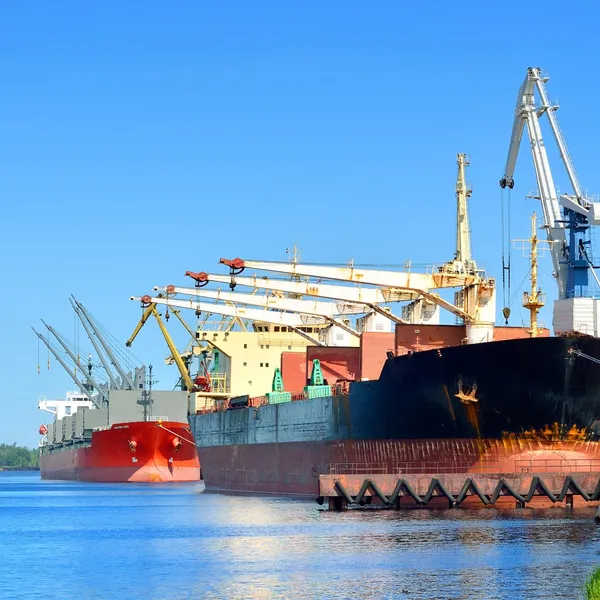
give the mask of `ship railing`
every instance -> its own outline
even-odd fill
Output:
[[[142,418],[137,419],[120,420],[110,424],[110,425],[94,427],[92,431],[102,431],[106,430],[111,429],[112,425],[116,424],[127,423],[136,423],[143,422]],[[162,415],[163,416],[147,416],[146,421],[150,422],[154,422],[163,421],[168,422],[170,417]]]
[[[329,468],[329,474],[373,474],[377,473],[382,474],[388,473],[388,463],[351,462],[353,463],[330,463]]]
[[[558,472],[562,473],[571,472],[600,472],[600,458],[585,458],[581,459],[537,459],[529,460],[519,459],[515,460],[516,466],[516,470],[523,473],[534,472]]]
[[[474,464],[458,463],[448,461],[428,462],[417,462],[395,463],[391,472],[398,475],[426,473],[430,474],[441,473],[560,473],[583,472],[600,472],[600,458],[570,459],[554,458],[556,459],[524,459],[479,461]]]

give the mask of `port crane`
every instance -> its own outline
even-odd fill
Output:
[[[581,334],[600,335],[596,315],[598,308],[598,299],[594,298],[588,289],[590,272],[599,288],[600,283],[592,261],[590,226],[600,225],[600,203],[591,201],[583,192],[556,116],[558,105],[550,104],[545,84],[549,78],[542,74],[540,67],[530,67],[518,93],[508,154],[504,174],[500,181],[501,188],[514,188],[513,176],[524,128],[527,127],[543,216],[543,224],[550,247],[554,273],[558,289],[558,299],[554,302],[553,323],[555,334]],[[572,189],[572,193],[558,195],[554,182],[540,126],[540,120],[545,114],[547,117]],[[535,90],[539,93],[540,103],[536,105]]]

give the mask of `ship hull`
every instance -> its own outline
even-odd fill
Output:
[[[351,385],[350,394],[190,416],[207,489],[316,496],[320,473],[461,473],[480,472],[511,473],[528,468],[528,472],[595,471],[600,464],[600,365],[568,353],[572,346],[591,356],[600,357],[600,340],[589,338],[539,338],[486,343],[445,348],[387,359],[379,380]]]
[[[203,473],[206,490],[213,491],[248,492],[315,497],[319,494],[319,474],[355,474],[366,475],[391,474],[406,478],[422,474],[469,473],[473,474],[548,473],[566,473],[600,471],[600,442],[546,442],[539,440],[511,440],[438,439],[434,440],[389,440],[298,442],[225,446],[198,449],[204,465]]]
[[[188,425],[184,423],[172,422],[156,423],[158,422],[141,422],[118,423],[105,430],[93,431],[90,442],[76,442],[59,446],[50,446],[43,449],[40,458],[40,472],[42,479],[94,481],[99,482],[154,482],[197,481],[201,478],[198,457]]]

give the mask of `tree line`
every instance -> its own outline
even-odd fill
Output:
[[[38,450],[17,446],[16,443],[11,445],[2,443],[0,446],[0,468],[39,468],[39,454]]]

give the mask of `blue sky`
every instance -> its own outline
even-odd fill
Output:
[[[583,186],[599,193],[596,140],[600,137],[600,118],[593,108],[600,94],[597,72],[597,8],[591,3],[547,3],[531,19],[516,2],[504,2],[501,10],[488,3],[315,2],[129,3],[4,3],[0,8],[0,245],[4,288],[0,401],[0,442],[38,444],[37,396],[62,397],[72,383],[56,362],[37,376],[37,341],[31,330],[43,318],[72,340],[76,332],[68,297],[72,292],[118,338],[126,341],[140,316],[140,309],[128,296],[149,293],[154,285],[187,284],[185,270],[217,270],[220,256],[286,260],[285,248],[298,241],[306,262],[347,262],[383,264],[442,262],[452,257],[454,246],[456,152],[470,154],[472,244],[475,258],[500,280],[500,189],[517,91],[528,66],[542,66],[550,75],[550,98],[560,101],[559,119]],[[512,194],[512,237],[527,237],[536,202],[524,197],[535,185],[531,156],[523,144]],[[132,351],[146,363],[153,362],[161,387],[172,387],[176,371],[161,365],[167,350],[153,323],[141,333]],[[514,293],[527,271],[527,262],[514,251]],[[568,187],[546,128],[557,185]],[[541,278],[550,300],[557,294],[551,278]],[[516,302],[514,325],[527,317]],[[175,325],[171,328],[178,344],[187,341]],[[544,310],[541,320],[550,325],[550,311]],[[550,273],[549,258],[541,266]]]

